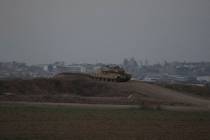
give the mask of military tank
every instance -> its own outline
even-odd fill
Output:
[[[131,75],[127,73],[126,73],[124,69],[118,66],[113,66],[107,65],[109,66],[102,67],[96,70],[96,72],[91,74],[90,77],[93,79],[104,81],[122,82],[126,82],[130,80],[131,79]]]

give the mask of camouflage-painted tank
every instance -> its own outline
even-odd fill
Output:
[[[103,67],[97,70],[96,71],[95,73],[91,74],[91,78],[104,81],[111,81],[122,82],[126,82],[130,80],[131,79],[131,75],[127,73],[126,73],[124,69],[119,67],[120,66],[105,66],[107,67]]]

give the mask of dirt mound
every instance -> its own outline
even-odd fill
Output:
[[[125,87],[120,83],[96,81],[90,78],[86,75],[73,74],[69,74],[64,76],[63,75],[59,75],[53,78],[43,78],[28,80],[22,80],[0,81],[0,101],[27,101],[50,102],[62,102],[69,103],[67,102],[76,103],[88,103],[119,104],[132,104],[132,102],[126,98],[132,93],[129,88]]]
[[[107,88],[107,85],[84,78],[79,78],[69,79],[57,78],[45,79],[41,78],[43,79],[23,80],[1,81],[0,82],[0,94],[7,93],[12,93],[20,95],[31,95],[31,94],[35,95],[40,94],[44,95],[49,94],[74,94],[84,96],[94,96],[98,93],[100,93],[107,92],[109,88]]]
[[[0,101],[24,101],[61,102],[68,102],[91,103],[96,103],[125,104],[140,104],[146,106],[156,107],[162,105],[172,105],[197,106],[210,108],[210,101],[208,100],[189,95],[184,94],[180,92],[169,89],[159,86],[145,83],[137,81],[131,81],[122,83],[97,81],[90,78],[86,75],[71,74],[67,76],[61,76],[53,78],[45,79],[44,78],[29,80],[20,80],[4,81],[0,81]]]
[[[0,95],[3,94],[27,95],[51,95],[66,94],[71,95],[88,96],[109,97],[126,97],[136,92],[130,88],[128,83],[127,83],[106,82],[94,80],[90,78],[86,75],[76,74],[72,74],[64,75],[60,74],[53,78],[42,78],[27,80],[19,80],[21,79],[5,81],[0,81]]]

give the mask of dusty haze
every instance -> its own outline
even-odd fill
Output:
[[[9,61],[13,60],[31,63],[50,63],[54,61],[64,61],[68,63],[77,62],[82,62],[93,63],[97,62],[114,63],[120,63],[124,57],[134,57],[138,60],[143,60],[147,58],[150,62],[160,62],[165,60],[172,61],[176,60],[181,61],[210,61],[210,0],[0,0],[0,61]]]

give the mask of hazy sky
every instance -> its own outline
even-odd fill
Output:
[[[96,61],[110,63],[121,63],[123,58],[128,57],[134,57],[138,60],[143,60],[147,58],[150,62],[160,62],[165,60],[172,61],[176,60],[183,61],[210,61],[210,0],[0,0],[0,61],[8,61],[12,60],[21,61],[29,63],[50,63],[56,61],[64,61],[68,63],[79,62],[95,63]]]

